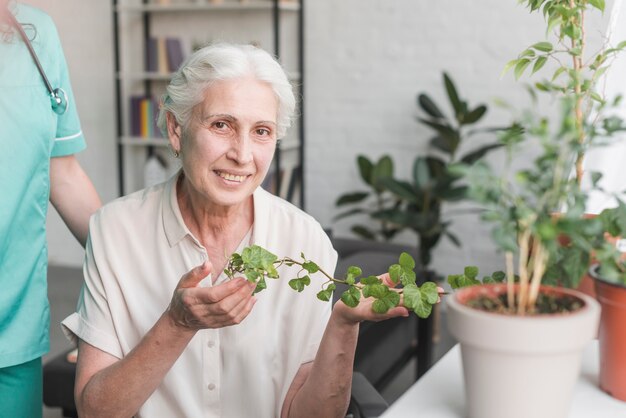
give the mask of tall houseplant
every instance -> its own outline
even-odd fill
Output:
[[[374,229],[361,225],[352,226],[352,231],[363,238],[388,240],[404,229],[411,229],[418,237],[418,264],[426,271],[432,260],[432,252],[444,235],[457,245],[461,244],[450,228],[450,222],[442,217],[442,210],[445,203],[464,199],[466,190],[459,175],[450,173],[448,167],[454,163],[461,162],[470,164],[478,160],[491,150],[501,145],[497,144],[482,145],[459,155],[462,144],[481,131],[472,127],[482,120],[488,109],[483,103],[471,108],[465,99],[461,98],[451,77],[443,72],[443,82],[453,115],[449,117],[427,93],[419,93],[417,103],[422,113],[417,120],[434,132],[434,136],[429,140],[431,151],[426,156],[417,156],[414,160],[410,181],[394,178],[393,162],[387,154],[376,162],[371,161],[364,156],[359,156],[357,162],[362,180],[372,192],[351,192],[340,196],[335,204],[339,207],[351,207],[334,219],[339,219],[357,214],[367,214],[378,226]]]
[[[554,418],[567,416],[571,391],[579,371],[581,353],[586,342],[595,336],[599,313],[597,302],[585,295],[565,288],[576,286],[588,265],[593,250],[600,260],[618,260],[616,248],[605,244],[606,219],[623,216],[624,206],[608,210],[600,218],[583,217],[589,193],[598,188],[599,173],[589,173],[592,185],[589,189],[581,189],[584,153],[601,137],[607,138],[623,127],[620,121],[603,113],[609,105],[596,90],[596,81],[608,67],[609,58],[625,45],[603,49],[590,57],[585,57],[585,14],[593,9],[604,11],[604,0],[521,0],[532,12],[539,10],[545,14],[549,33],[555,32],[554,42],[543,41],[533,44],[507,65],[518,79],[529,67],[536,73],[552,58],[557,66],[550,80],[535,83],[535,90],[551,92],[560,109],[559,116],[551,118],[533,111],[522,112],[513,127],[499,137],[507,147],[509,159],[521,148],[539,150],[539,154],[531,164],[509,173],[497,173],[484,162],[457,168],[468,179],[471,196],[485,207],[483,218],[494,224],[493,238],[504,254],[505,272],[488,280],[504,279],[505,284],[474,286],[462,290],[449,300],[449,328],[462,345],[469,417],[537,417]],[[449,278],[452,285],[475,283],[477,275],[474,268]],[[493,387],[507,387],[505,396],[494,400]],[[557,287],[545,287],[546,282]]]

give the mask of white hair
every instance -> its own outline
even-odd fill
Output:
[[[161,100],[160,111],[157,124],[162,133],[167,137],[166,114],[171,113],[184,131],[188,129],[195,106],[203,102],[206,88],[216,81],[251,76],[270,85],[278,100],[277,125],[277,138],[282,138],[291,124],[296,104],[293,88],[280,64],[267,52],[251,45],[241,45],[222,43],[208,45],[189,56],[173,76]]]

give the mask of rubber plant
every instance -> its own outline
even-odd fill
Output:
[[[416,118],[435,134],[429,141],[431,150],[427,156],[417,156],[413,161],[412,180],[406,181],[394,178],[393,160],[387,154],[374,163],[362,155],[358,156],[357,161],[361,178],[372,191],[346,193],[337,199],[336,207],[352,207],[335,218],[339,219],[358,214],[366,214],[380,226],[375,231],[363,225],[356,225],[351,228],[354,233],[364,238],[389,240],[402,230],[409,229],[416,233],[418,240],[418,264],[427,269],[431,262],[433,250],[442,236],[446,236],[456,245],[460,245],[458,238],[449,230],[450,222],[442,218],[442,210],[445,203],[464,199],[466,190],[461,176],[448,172],[448,166],[456,162],[473,163],[501,144],[491,144],[480,146],[459,157],[460,146],[477,134],[491,129],[477,129],[472,127],[482,120],[488,109],[484,103],[471,108],[467,100],[461,98],[452,78],[444,71],[443,82],[452,111],[453,116],[449,117],[427,93],[420,93],[417,97],[417,104],[423,115]]]

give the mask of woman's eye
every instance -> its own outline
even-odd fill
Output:
[[[257,135],[262,136],[268,136],[272,133],[267,129],[263,128],[258,128],[256,131]]]
[[[218,129],[225,129],[227,126],[226,122],[218,121],[214,123],[214,126]]]

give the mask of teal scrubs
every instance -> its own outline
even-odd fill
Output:
[[[49,94],[26,46],[16,32],[8,37],[0,35],[0,369],[27,363],[42,356],[49,350],[49,306],[47,298],[47,246],[45,229],[50,187],[49,170],[51,158],[73,154],[86,148],[69,81],[68,71],[57,31],[50,17],[43,12],[30,6],[19,4],[11,7],[17,19],[24,27],[53,88],[62,87],[69,97],[69,108],[65,114],[57,115],[52,111]],[[6,23],[1,32],[6,33]]]

